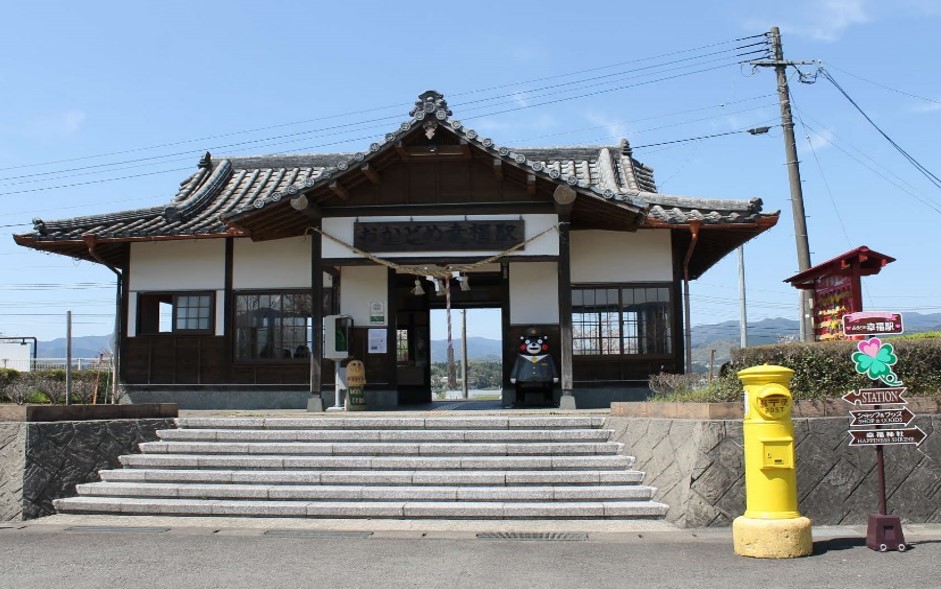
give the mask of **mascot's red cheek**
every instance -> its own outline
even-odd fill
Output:
[[[544,344],[541,346],[543,351],[548,351],[549,347],[548,344]]]
[[[520,350],[522,351],[526,351],[526,347],[527,347],[525,344],[521,344],[520,346]]]

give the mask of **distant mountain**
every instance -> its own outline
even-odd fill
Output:
[[[112,348],[112,335],[104,336],[85,336],[72,338],[72,358],[96,358],[103,353],[109,353]],[[67,343],[65,337],[49,341],[39,341],[37,345],[37,358],[66,358]]]
[[[468,360],[502,360],[502,341],[480,337],[468,337]],[[431,345],[431,362],[447,362],[447,339],[443,340],[432,340]],[[455,359],[460,361],[462,354],[462,340],[458,339],[453,340],[454,355]]]

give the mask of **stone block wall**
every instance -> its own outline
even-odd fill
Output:
[[[174,419],[142,419],[130,420],[59,422],[9,423],[0,424],[0,498],[0,521],[32,519],[54,514],[53,499],[75,495],[75,484],[97,481],[99,470],[121,467],[118,456],[137,453],[139,443],[147,441],[156,441],[156,430],[175,428]]]
[[[616,440],[625,444],[625,452],[637,458],[636,469],[646,472],[645,483],[659,488],[655,498],[671,506],[666,519],[684,527],[719,526],[728,525],[745,511],[743,429],[741,420],[693,420],[610,416],[605,426],[617,431]],[[874,448],[848,447],[849,417],[795,418],[794,426],[797,461],[799,510],[817,525],[865,524],[868,514],[878,512],[877,472]],[[889,511],[901,517],[904,522],[941,523],[941,415],[918,416],[914,423],[927,433],[927,438],[921,446],[896,446],[885,448],[886,483]]]

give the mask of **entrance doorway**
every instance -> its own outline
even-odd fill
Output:
[[[503,368],[502,309],[491,307],[460,307],[451,311],[452,361],[449,365],[448,340],[448,325],[447,309],[431,309],[431,378],[432,398],[437,401],[477,400],[495,401],[502,398]]]
[[[506,288],[502,272],[476,272],[471,275],[469,290],[461,289],[456,282],[451,284],[451,313],[454,368],[453,391],[448,393],[446,296],[437,293],[434,283],[418,278],[418,289],[415,276],[398,275],[396,285],[396,374],[400,405],[426,404],[438,400],[463,398],[462,360],[463,354],[461,331],[465,315],[468,328],[468,351],[467,380],[469,396],[473,382],[473,397],[492,397],[496,401],[502,393],[503,376],[502,361],[502,329]],[[488,362],[475,366],[475,355]]]

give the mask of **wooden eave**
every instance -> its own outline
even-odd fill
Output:
[[[741,223],[702,223],[699,228],[698,239],[691,256],[689,266],[689,276],[691,280],[697,279],[709,269],[737,248],[775,225],[779,218],[778,214],[761,217],[757,222]],[[692,237],[689,224],[670,224],[659,222],[647,222],[644,229],[672,229],[674,234],[674,243],[678,250],[673,254],[683,257],[688,249]]]

